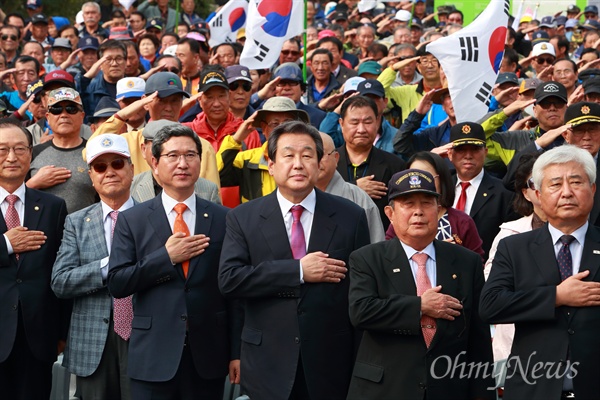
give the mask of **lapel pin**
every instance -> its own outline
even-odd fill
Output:
[[[39,209],[39,206],[34,206],[34,210],[37,211],[39,211],[40,207]]]
[[[91,220],[88,216],[86,219],[86,222],[90,222]]]
[[[203,216],[205,217],[203,218],[208,218],[208,214],[206,213],[205,212]]]
[[[457,279],[457,275],[455,274],[453,274],[452,277],[453,279]]]
[[[600,250],[593,250],[593,254],[600,254]]]
[[[487,197],[487,193],[483,193],[483,196],[486,197]]]
[[[399,268],[395,268],[394,270],[393,268],[393,273],[397,273],[401,271],[400,270]]]

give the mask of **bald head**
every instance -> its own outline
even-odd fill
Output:
[[[319,132],[323,141],[323,146],[324,152],[323,157],[320,163],[319,170],[318,180],[316,185],[320,190],[325,191],[329,183],[333,177],[336,171],[339,158],[339,153],[335,150],[335,146],[332,138],[328,135],[322,132]]]

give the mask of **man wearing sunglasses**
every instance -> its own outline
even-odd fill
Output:
[[[250,117],[255,111],[253,107],[249,105],[251,95],[252,85],[252,81],[249,69],[246,67],[239,65],[234,65],[226,68],[225,73],[229,87],[229,100],[230,106],[229,108],[235,117],[240,118],[244,120]]]
[[[531,64],[533,71],[527,75],[532,75],[529,77],[536,77],[545,69],[551,66],[554,62],[556,58],[555,50],[553,45],[546,42],[535,44],[532,50],[531,55],[534,57]]]
[[[106,286],[109,258],[114,227],[120,213],[132,207],[134,202],[129,193],[133,177],[133,170],[127,141],[119,135],[109,134],[90,140],[87,144],[87,161],[89,168],[87,172],[100,198],[100,202],[69,215],[66,221],[64,238],[52,271],[52,289],[59,298],[73,299],[74,307],[65,354],[64,365],[71,373],[76,375],[78,392],[82,398],[130,399],[129,380],[126,374],[128,342],[131,331],[131,298],[113,300]]]
[[[27,186],[53,194],[64,199],[67,204],[67,210],[71,213],[87,207],[96,201],[96,194],[87,171],[87,165],[80,155],[85,146],[86,142],[80,135],[81,127],[84,117],[82,102],[79,93],[73,89],[67,87],[63,87],[52,91],[48,95],[48,111],[46,116],[53,133],[52,140],[35,146],[33,150],[33,158],[30,171],[31,178],[27,182]]]
[[[19,28],[8,25],[4,25],[0,30],[0,50],[6,55],[7,63],[6,67],[11,68],[14,62],[18,55],[20,37],[20,33]]]

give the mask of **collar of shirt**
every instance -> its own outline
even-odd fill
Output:
[[[571,253],[572,261],[573,275],[579,272],[581,260],[583,252],[583,246],[585,242],[585,236],[588,230],[589,222],[587,221],[581,226],[570,234],[576,239],[570,244],[569,249]],[[548,223],[548,229],[551,235],[552,241],[554,248],[555,256],[557,256],[562,246],[562,244],[559,239],[565,234]]]
[[[435,248],[432,242],[424,248],[420,253],[426,253],[429,257],[426,263],[426,272],[432,286],[434,288],[437,284],[437,277]],[[403,248],[408,259],[412,274],[416,285],[417,279],[418,264],[411,258],[414,254],[420,252],[409,246],[401,241],[400,242]]]
[[[164,189],[161,194],[161,199],[167,215],[168,215],[172,212],[174,212],[174,208],[176,204],[180,203],[180,202],[172,198],[166,194]],[[196,196],[194,192],[192,195],[182,202],[189,208],[187,209],[191,212],[195,220],[196,210]]]
[[[23,183],[12,193],[10,193],[0,186],[0,204],[3,203],[8,195],[13,194],[17,196],[21,202],[22,203],[24,204],[25,194],[25,184]]]
[[[484,174],[484,170],[482,169],[479,174],[475,176],[472,180],[468,181],[463,181],[458,178],[458,175],[457,177],[456,188],[460,187],[460,183],[463,182],[469,182],[471,185],[471,187],[479,187],[479,184],[480,186]]]
[[[341,65],[343,64],[340,63],[337,68],[333,71],[332,71],[335,77],[336,75],[336,78],[339,74],[341,69]]]
[[[103,221],[109,218],[109,213],[116,210],[114,210],[104,202],[102,200],[101,202]],[[128,197],[130,198],[117,210],[119,213],[128,209],[134,206],[134,203],[132,197]]]
[[[304,207],[304,209],[314,215],[316,204],[316,193],[314,189],[298,204]],[[285,217],[287,213],[291,212],[292,206],[297,205],[288,200],[277,190],[276,196],[279,204],[282,215]]]

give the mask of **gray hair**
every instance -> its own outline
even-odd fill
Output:
[[[538,158],[533,166],[532,172],[532,176],[536,189],[540,190],[544,175],[545,169],[551,165],[559,165],[574,162],[582,166],[583,167],[591,185],[596,182],[596,165],[594,160],[589,152],[574,145],[563,144],[565,145],[554,148],[544,153]]]
[[[396,55],[401,51],[406,49],[410,49],[413,53],[413,56],[416,56],[417,52],[417,50],[414,45],[413,45],[409,43],[398,44],[394,49],[394,55]]]
[[[97,11],[99,14],[101,11],[100,5],[96,2],[92,1],[90,1],[83,4],[81,10],[82,11],[87,7],[94,7]]]

